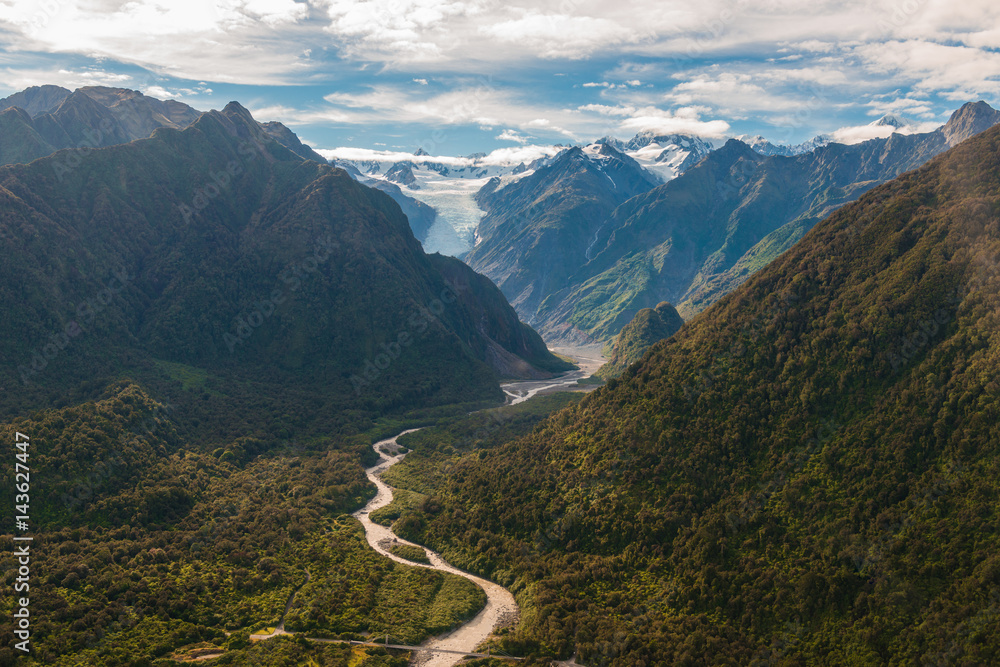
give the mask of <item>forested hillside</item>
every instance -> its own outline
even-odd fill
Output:
[[[606,350],[609,357],[608,362],[595,373],[597,377],[607,380],[620,375],[630,364],[639,360],[652,345],[674,334],[683,326],[684,322],[673,306],[667,302],[662,302],[654,308],[647,308],[639,311],[636,315],[622,330]]]
[[[651,351],[621,377],[543,423],[530,435],[462,459],[423,508],[400,520],[410,536],[443,550],[449,559],[511,585],[526,609],[526,621],[509,646],[577,659],[586,665],[749,664],[901,665],[994,664],[1000,655],[996,623],[1000,600],[1000,327],[1000,128],[993,128],[902,177],[875,189],[816,226],[799,244]]]
[[[18,261],[0,264],[0,292],[7,307],[0,332],[4,352],[0,367],[16,391],[4,392],[4,412],[93,397],[109,380],[125,374],[165,390],[179,385],[203,395],[182,411],[188,416],[208,410],[215,415],[205,427],[232,437],[262,429],[274,433],[321,424],[326,433],[390,412],[437,404],[501,398],[496,374],[512,375],[515,358],[531,376],[568,366],[548,353],[538,335],[523,326],[495,287],[460,265],[447,267],[423,253],[398,206],[384,194],[357,184],[344,171],[303,160],[273,141],[241,106],[231,103],[224,111],[207,113],[186,130],[161,129],[148,139],[94,151],[63,151],[26,165],[0,168],[0,249]],[[506,363],[494,363],[501,351]]]
[[[284,665],[288,659],[322,659],[325,665],[357,665],[364,655],[300,642],[285,646],[278,640],[251,648],[248,633],[276,625],[292,592],[298,590],[285,627],[317,637],[360,638],[361,633],[390,631],[401,640],[415,642],[453,627],[480,610],[483,592],[461,577],[397,565],[370,550],[360,524],[344,514],[360,508],[373,491],[359,464],[375,456],[366,438],[337,438],[286,442],[278,449],[252,437],[240,437],[212,451],[199,442],[179,437],[174,425],[176,407],[153,400],[135,384],[119,383],[98,400],[0,424],[0,438],[14,443],[15,431],[31,435],[28,460],[34,482],[31,497],[31,568],[32,658],[15,664],[60,665],[147,665],[195,647],[227,650],[221,664]],[[4,536],[4,586],[12,590],[18,569],[13,564],[14,541]],[[0,664],[14,664],[10,624],[4,625]],[[13,490],[12,466],[0,473],[0,482]],[[365,665],[400,665],[374,654]],[[3,613],[12,614],[13,597],[5,597]],[[4,507],[3,524],[13,525],[11,510]]]

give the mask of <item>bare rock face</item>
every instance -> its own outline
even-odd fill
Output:
[[[945,126],[941,130],[949,146],[954,146],[982,132],[1000,122],[1000,111],[995,110],[982,100],[974,103],[967,103],[953,114]]]
[[[53,111],[73,92],[60,86],[48,85],[33,86],[0,100],[0,111],[12,107],[17,107],[22,109],[32,116]]]

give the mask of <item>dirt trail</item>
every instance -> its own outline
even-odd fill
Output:
[[[305,570],[306,577],[303,583],[296,587],[290,595],[283,613],[278,624],[272,632],[268,633],[255,633],[249,636],[251,641],[259,641],[269,639],[275,636],[280,635],[295,634],[285,631],[285,619],[291,608],[295,597],[301,588],[311,580],[311,573],[307,570]]]
[[[394,452],[397,448],[396,438],[419,429],[411,429],[389,439],[378,442],[373,446],[381,457],[380,462],[366,471],[368,477],[377,487],[377,493],[366,506],[354,514],[364,526],[367,541],[374,550],[391,559],[412,567],[425,567],[461,576],[479,585],[487,594],[487,604],[472,620],[450,633],[429,640],[422,645],[427,649],[418,653],[413,664],[422,667],[450,667],[460,661],[461,656],[453,654],[435,653],[434,648],[471,652],[497,628],[516,623],[519,616],[519,609],[511,593],[499,585],[453,567],[434,551],[425,548],[431,565],[415,563],[394,555],[380,544],[391,543],[421,546],[397,537],[389,528],[372,522],[369,517],[373,511],[389,504],[392,500],[392,489],[381,480],[380,474],[404,458],[405,454],[388,455],[383,453],[383,448]]]

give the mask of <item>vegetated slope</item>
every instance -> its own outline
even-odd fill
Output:
[[[738,285],[792,246],[817,222],[873,187],[918,166],[979,131],[1000,121],[1000,114],[983,102],[962,106],[942,128],[929,134],[896,135],[851,146],[831,144],[802,155],[765,157],[734,139],[674,180],[622,204],[603,225],[590,257],[594,258],[570,278],[565,289],[548,297],[531,323],[547,339],[592,339],[608,342],[641,309],[668,299],[688,319]]]
[[[477,244],[464,258],[468,265],[495,281],[526,322],[532,323],[538,307],[549,294],[565,287],[567,278],[588,261],[595,234],[614,208],[631,197],[653,188],[659,181],[631,158],[606,143],[592,147],[568,149],[554,158],[549,164],[514,182],[501,187],[500,179],[493,179],[476,194],[476,200],[486,214],[477,228]]]
[[[653,309],[643,309],[623,328],[610,347],[608,362],[595,373],[597,377],[607,380],[622,374],[629,364],[637,362],[653,344],[671,336],[683,326],[684,321],[669,302],[662,302]]]
[[[447,559],[512,585],[527,612],[518,638],[508,647],[570,655],[587,665],[686,664],[992,664],[1000,651],[995,624],[1000,595],[1000,316],[1000,127],[995,127],[837,211],[777,260],[649,352],[621,377],[541,425],[532,435],[481,454],[454,469],[429,511],[408,520],[409,536],[444,551]]]
[[[399,565],[371,551],[359,522],[344,514],[362,507],[373,490],[358,462],[374,456],[369,443],[360,439],[331,438],[296,444],[262,455],[263,443],[253,437],[240,437],[213,452],[203,440],[180,438],[174,423],[176,408],[153,400],[134,383],[116,383],[98,400],[0,423],[0,437],[12,444],[28,435],[27,458],[31,473],[31,653],[16,664],[103,666],[149,664],[179,649],[208,641],[207,647],[227,648],[224,664],[289,664],[274,658],[288,651],[278,641],[253,650],[247,638],[251,630],[276,625],[293,590],[299,589],[285,622],[288,630],[307,631],[313,636],[361,637],[361,633],[388,633],[413,643],[451,628],[476,613],[485,603],[483,591],[461,577]],[[15,664],[12,626],[4,625],[0,664]],[[14,489],[13,465],[0,472],[3,488]],[[13,588],[18,567],[3,568],[4,585]],[[10,504],[1,511],[4,526],[14,526]],[[298,646],[302,662],[320,649]],[[333,665],[359,664],[360,655],[352,660],[324,662]],[[3,540],[10,556],[14,544],[8,533]]]
[[[302,160],[269,138],[244,108],[233,102],[222,112],[209,112],[184,131],[160,129],[149,139],[92,151],[62,151],[32,163],[0,168],[0,248],[18,261],[0,264],[0,290],[7,310],[0,326],[1,368],[14,390],[5,396],[7,411],[50,404],[81,382],[128,373],[144,379],[191,376],[218,408],[210,429],[232,419],[231,435],[259,426],[273,432],[321,419],[327,433],[334,423],[426,405],[501,398],[490,349],[555,368],[560,365],[537,336],[523,330],[513,309],[471,277],[449,269],[459,283],[452,285],[414,239],[398,206],[383,194],[355,183],[343,170]],[[510,365],[495,366],[506,376]]]

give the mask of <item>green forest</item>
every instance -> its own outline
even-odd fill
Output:
[[[253,438],[241,438],[215,450],[179,437],[167,409],[134,384],[120,383],[99,400],[67,408],[48,410],[0,425],[0,441],[14,442],[15,431],[30,435],[29,462],[34,482],[30,512],[33,543],[31,610],[37,620],[32,638],[36,665],[147,665],[202,643],[227,649],[224,664],[288,664],[281,655],[296,655],[322,665],[361,664],[338,648],[311,646],[284,640],[251,646],[246,639],[252,632],[276,625],[292,592],[298,590],[285,622],[288,630],[316,637],[355,639],[391,633],[395,642],[414,643],[457,626],[476,613],[486,601],[481,590],[463,578],[397,564],[373,552],[365,541],[362,526],[347,514],[361,507],[375,490],[362,473],[374,456],[369,438],[333,438],[304,447],[291,442],[263,453]],[[4,562],[4,585],[12,589],[17,569]],[[13,544],[9,535],[1,539],[5,561],[12,559]],[[389,657],[373,655],[365,665],[396,665]],[[13,664],[10,647],[0,650],[3,664]],[[13,599],[4,598],[4,614],[12,612]],[[14,484],[7,469],[0,477],[5,485]]]
[[[430,496],[396,521],[397,531],[442,553],[450,562],[493,578],[516,593],[525,619],[506,643],[508,650],[577,658],[586,665],[828,665],[995,664],[1000,658],[1000,636],[995,632],[1000,604],[1000,383],[1000,129],[994,128],[837,211],[792,249],[605,386],[540,423],[528,435],[456,458],[446,475],[414,465],[391,471],[395,484]],[[421,451],[413,436],[403,442]]]

